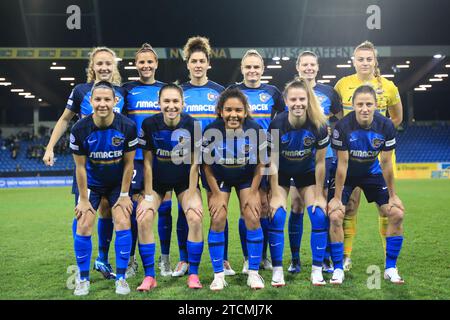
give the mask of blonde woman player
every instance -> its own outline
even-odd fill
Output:
[[[114,51],[106,47],[95,47],[90,54],[87,72],[87,82],[76,85],[69,96],[65,110],[58,120],[54,128],[50,139],[46,147],[46,151],[43,158],[44,163],[49,166],[53,166],[55,160],[53,149],[57,142],[66,131],[72,118],[76,115],[81,119],[93,113],[93,109],[91,103],[91,91],[94,84],[100,81],[107,81],[113,84],[115,95],[118,100],[113,109],[114,112],[120,113],[124,104],[125,91],[120,87],[121,77],[117,65],[117,58]],[[102,273],[105,279],[114,279],[115,275],[108,261],[108,253],[113,231],[113,226],[111,210],[105,197],[102,197],[99,207],[98,232],[98,250],[99,254],[94,265],[94,269]],[[78,202],[79,196],[75,174],[74,175],[72,192],[75,196],[75,206]],[[74,218],[72,228],[74,236],[77,228],[77,220]]]
[[[353,111],[352,103],[352,99],[355,89],[362,85],[367,84],[371,85],[375,90],[377,97],[377,112],[385,116],[388,114],[396,128],[401,124],[403,115],[401,99],[397,88],[393,82],[381,76],[378,65],[377,52],[373,44],[369,41],[365,41],[356,47],[354,51],[354,60],[353,62],[356,72],[355,74],[341,78],[335,85],[335,89],[341,97],[343,106],[344,116]],[[344,270],[347,271],[351,269],[352,263],[351,257],[353,240],[356,234],[357,214],[360,202],[361,192],[361,188],[355,188],[346,207],[344,223]],[[379,228],[384,248],[387,226],[388,222],[386,217],[379,216]],[[395,157],[393,161],[395,167]]]

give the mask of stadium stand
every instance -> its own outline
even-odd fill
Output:
[[[411,126],[398,134],[397,149],[396,151],[398,163],[438,162],[446,162],[450,161],[450,125],[440,125],[436,126]]]
[[[0,138],[0,176],[8,176],[12,174],[16,175],[20,173],[20,176],[35,176],[40,174],[44,174],[60,172],[71,172],[74,168],[74,164],[72,156],[68,147],[68,139],[65,135],[55,147],[55,162],[54,166],[50,167],[45,166],[42,160],[46,145],[49,139],[48,136],[38,138],[33,137],[26,133],[22,133],[8,138]]]

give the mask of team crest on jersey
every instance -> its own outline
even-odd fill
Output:
[[[382,95],[384,92],[385,91],[381,88],[376,88],[376,90],[375,90],[377,95]]]
[[[339,138],[339,131],[335,129],[334,128],[333,135],[334,140],[335,139]]]
[[[217,94],[213,92],[209,92],[207,96],[208,100],[214,102],[212,101],[216,101],[218,97],[218,95]]]
[[[316,96],[320,103],[321,105],[326,99],[326,97],[321,95],[316,95]]]
[[[112,139],[112,145],[115,146],[119,146],[124,143],[124,139],[123,137],[115,136]]]
[[[76,140],[74,135],[72,134],[70,134],[70,143],[75,143],[75,139]]]
[[[373,139],[372,139],[371,143],[374,148],[378,149],[384,142],[385,141],[379,138],[375,138]]]
[[[305,138],[304,136],[303,142],[304,146],[308,147],[312,145],[315,141],[315,139],[313,137],[307,136]]]
[[[260,92],[259,97],[261,101],[261,102],[265,103],[266,102],[270,99],[270,95],[269,95],[265,93],[261,93]]]

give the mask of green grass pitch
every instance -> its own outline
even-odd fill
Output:
[[[362,200],[353,254],[353,267],[342,286],[313,287],[310,283],[311,252],[309,247],[310,221],[305,215],[301,253],[302,261],[302,272],[294,276],[285,272],[286,286],[281,288],[270,287],[271,271],[260,271],[266,282],[266,289],[253,291],[246,286],[246,277],[240,274],[242,267],[242,254],[239,241],[237,200],[234,194],[230,203],[229,226],[230,233],[229,254],[231,265],[238,273],[235,277],[226,277],[229,285],[223,292],[212,292],[208,289],[213,276],[207,244],[205,244],[200,270],[200,278],[205,288],[195,291],[187,289],[186,278],[163,278],[157,274],[158,288],[145,294],[135,291],[143,276],[140,260],[138,256],[140,266],[138,276],[128,280],[133,293],[125,297],[119,297],[114,292],[114,282],[105,280],[94,270],[91,274],[91,290],[89,296],[80,299],[266,299],[317,299],[321,300],[336,299],[450,299],[450,252],[449,240],[450,220],[449,216],[450,180],[406,180],[397,182],[398,193],[406,207],[405,230],[405,242],[397,265],[406,282],[404,286],[397,286],[382,280],[384,257],[378,229],[376,208]],[[73,273],[67,273],[68,267],[75,264],[71,231],[71,223],[73,216],[73,198],[69,188],[42,188],[38,189],[10,189],[0,190],[0,269],[3,273],[0,288],[0,299],[78,299],[65,283],[73,281]],[[176,221],[176,201],[172,213],[174,226],[172,235],[171,256],[172,267],[177,262]],[[284,265],[286,271],[290,257],[289,243],[286,230]],[[368,274],[367,270],[370,265],[378,266],[382,272],[379,278],[376,274]],[[204,234],[206,238],[210,219],[206,212],[204,222]],[[97,253],[97,238],[94,230],[93,243],[93,260]],[[366,283],[376,284],[377,279],[381,280],[380,288],[369,289]],[[114,267],[114,245],[110,245],[110,259]],[[161,248],[157,241],[157,259]]]

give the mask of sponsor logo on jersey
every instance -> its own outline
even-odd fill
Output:
[[[115,136],[112,139],[112,145],[118,147],[116,146],[120,146],[124,142],[124,138],[123,137]]]
[[[378,149],[384,142],[384,140],[379,138],[376,138],[372,139],[371,143],[374,148]]]
[[[217,94],[213,92],[209,92],[207,95],[208,100],[211,101],[216,101],[218,97],[218,95]]]
[[[308,147],[312,145],[315,141],[315,139],[313,137],[307,136],[305,138],[304,136],[303,142],[304,146]]]
[[[123,153],[123,151],[121,150],[117,150],[113,151],[105,151],[91,152],[89,156],[89,158],[96,159],[110,159],[115,158],[122,157]]]
[[[209,105],[205,104],[203,105],[187,105],[185,108],[185,112],[189,113],[190,112],[207,112],[214,113],[215,111],[215,105]]]
[[[159,109],[160,107],[157,101],[147,101],[141,100],[136,103],[136,107],[134,108],[144,108]]]
[[[264,103],[268,101],[269,100],[271,96],[265,93],[260,93],[259,95],[260,101]]]
[[[350,155],[354,157],[363,158],[375,158],[378,156],[379,152],[380,151],[372,151],[354,150],[350,150]]]
[[[187,154],[187,151],[184,149],[176,149],[169,151],[170,150],[160,149],[158,148],[156,151],[156,155],[162,157],[168,158],[177,157],[182,157]]]
[[[312,151],[310,150],[312,149],[307,149],[303,150],[284,150],[282,151],[282,155],[286,158],[303,158],[310,155]]]
[[[269,105],[267,104],[250,104],[251,110],[254,111],[268,111],[269,109]]]

